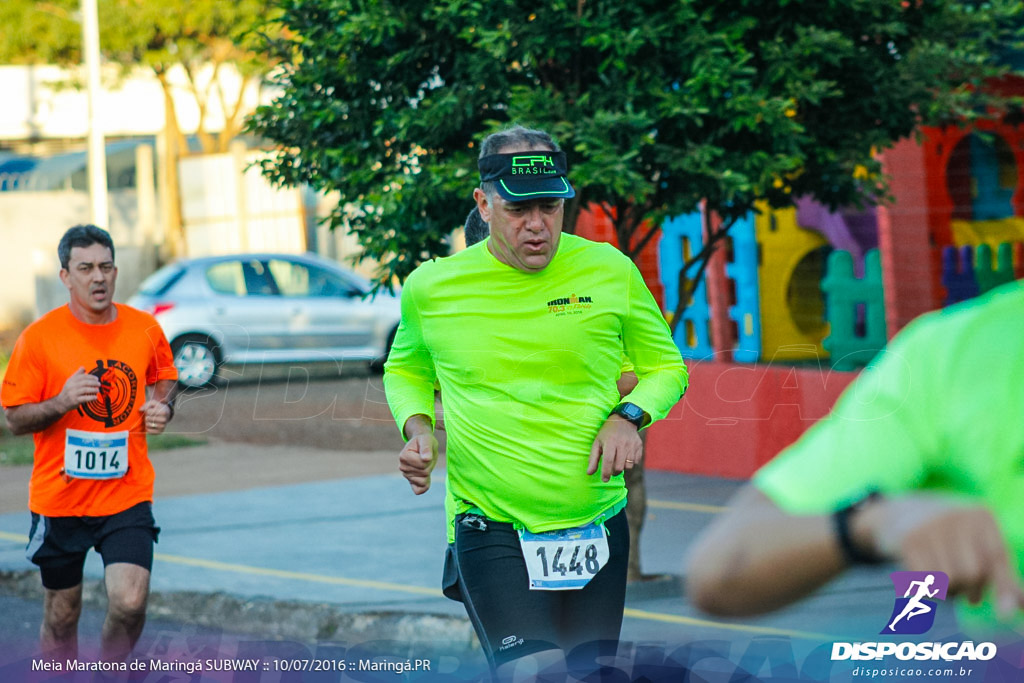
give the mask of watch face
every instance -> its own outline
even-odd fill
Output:
[[[614,412],[616,412],[629,421],[639,425],[639,422],[644,418],[644,412],[642,408],[634,404],[626,402],[618,406]]]
[[[622,406],[622,414],[632,420],[641,419],[644,411],[640,407],[631,403],[627,403]]]

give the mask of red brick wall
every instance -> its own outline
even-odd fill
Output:
[[[819,369],[692,360],[687,363],[690,374],[690,386],[685,397],[673,408],[668,417],[649,427],[646,444],[646,463],[649,468],[693,474],[734,478],[748,478],[758,468],[795,440],[809,427],[828,413],[839,395],[858,374],[853,372],[834,371],[826,367]]]
[[[882,155],[884,171],[891,176],[892,203],[880,205],[877,212],[886,312],[886,332],[890,339],[911,320],[921,314],[941,306],[940,259],[941,245],[935,244],[936,231],[934,224],[938,211],[935,175],[941,175],[944,186],[944,175],[928,169],[929,150],[908,139],[903,139]],[[944,222],[948,241],[949,221],[952,206],[947,197],[948,208]]]
[[[589,208],[581,212],[576,225],[576,234],[591,240],[605,242],[618,246],[618,240],[614,230],[611,218],[604,208],[596,204],[591,204]],[[664,309],[663,286],[660,280],[658,262],[658,243],[661,235],[660,233],[648,242],[636,261],[646,284],[654,296],[660,308]],[[646,225],[642,230],[642,234],[646,234]]]

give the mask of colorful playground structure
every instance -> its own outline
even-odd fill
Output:
[[[924,129],[922,144],[905,139],[883,154],[883,167],[891,179],[892,203],[862,211],[830,209],[806,198],[789,208],[771,211],[764,207],[734,223],[724,244],[720,244],[679,320],[674,322],[674,338],[691,369],[691,389],[668,419],[653,426],[648,437],[648,463],[656,468],[745,478],[827,412],[840,392],[900,328],[918,315],[966,300],[1012,280],[1024,278],[1024,127],[984,123],[972,128]],[[660,237],[638,259],[643,275],[669,318],[678,305],[681,269],[701,249],[716,218],[698,212],[664,221]],[[609,217],[595,210],[580,217],[579,234],[615,242]]]

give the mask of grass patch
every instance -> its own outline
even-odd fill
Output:
[[[33,461],[34,442],[31,436],[13,436],[6,432],[0,435],[0,466],[30,465]]]
[[[0,466],[31,465],[33,461],[34,441],[32,435],[15,436],[5,431],[0,436]],[[207,443],[207,439],[195,438],[172,433],[148,437],[148,446],[150,451],[158,451],[184,448],[203,445]]]
[[[15,342],[20,330],[10,330],[0,329],[0,379],[5,375],[9,361],[10,354],[13,350]]]
[[[148,437],[148,446],[150,451],[170,450],[175,449],[205,445],[209,442],[203,438],[190,437],[178,434],[170,433],[164,433],[164,434]]]

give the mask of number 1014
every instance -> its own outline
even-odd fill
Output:
[[[117,468],[119,464],[118,460],[119,450],[115,450],[109,454],[109,462],[108,459],[108,450],[98,451],[77,449],[74,453],[77,458],[77,469],[93,470],[97,469],[97,461],[99,461],[99,469],[104,470],[111,468]]]

